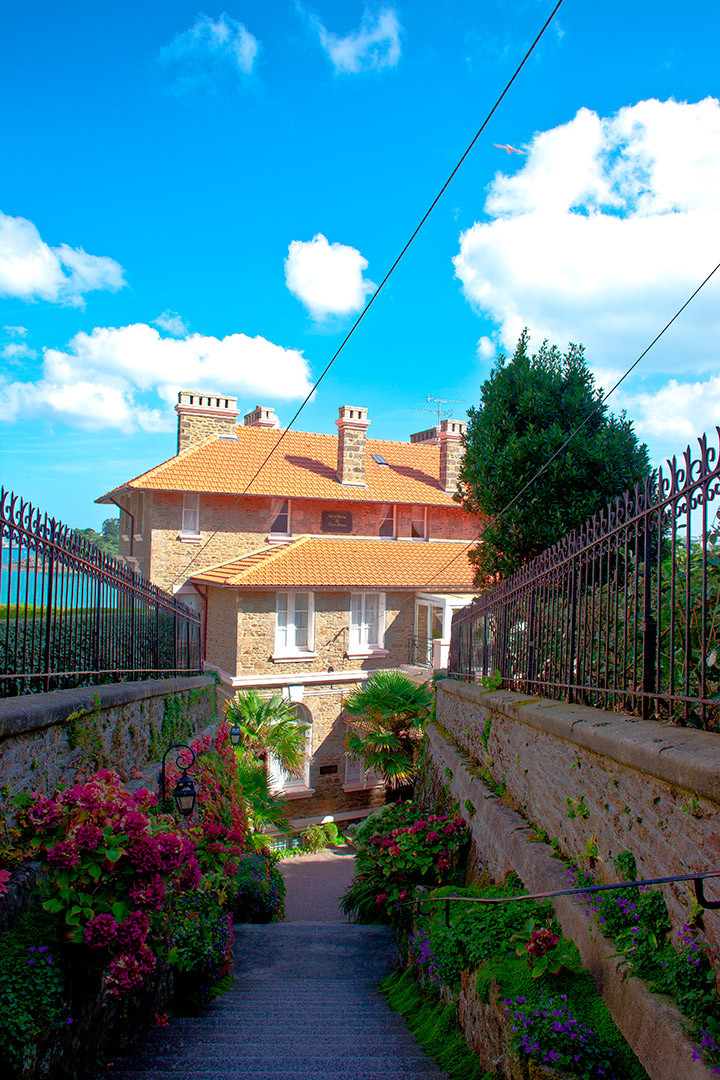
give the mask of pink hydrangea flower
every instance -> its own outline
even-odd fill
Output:
[[[182,888],[187,889],[195,888],[200,884],[201,878],[201,871],[197,860],[193,855],[188,859],[180,879],[180,884]]]
[[[155,874],[136,882],[130,887],[130,896],[134,903],[154,909],[162,908],[165,897],[165,884],[161,874]]]
[[[0,869],[0,896],[6,895],[7,891],[7,884],[12,876],[10,872],[4,869]]]
[[[92,850],[99,846],[104,840],[104,836],[102,830],[97,826],[91,823],[87,823],[79,826],[72,837],[80,850]]]
[[[118,923],[111,914],[99,914],[87,923],[84,929],[84,940],[87,945],[94,948],[103,948],[108,946],[116,940],[118,933]]]
[[[79,861],[80,856],[77,847],[73,841],[69,839],[57,843],[47,850],[47,860],[54,866],[60,868],[64,868],[76,865]]]
[[[156,966],[156,958],[147,945],[142,945],[134,954],[124,953],[112,960],[106,980],[106,991],[109,995],[118,996],[128,993],[132,990],[143,985]]]
[[[131,952],[136,950],[145,943],[150,927],[149,919],[145,913],[139,910],[135,910],[129,914],[123,922],[119,925],[117,933],[117,943],[123,951]]]

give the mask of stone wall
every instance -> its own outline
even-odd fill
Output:
[[[449,680],[438,683],[437,719],[494,783],[505,782],[510,803],[545,833],[564,855],[593,865],[594,871],[603,881],[619,880],[611,861],[621,850],[632,849],[641,879],[717,870],[720,851],[718,812],[720,805],[720,736],[686,728],[682,729],[589,708],[544,700],[504,691],[486,692],[479,687]],[[663,887],[675,929],[688,922],[693,906],[692,884],[685,882]],[[706,911],[703,920],[708,939],[720,947],[720,911]],[[720,899],[720,885],[711,879],[705,888],[708,899]]]
[[[207,677],[195,677],[113,684],[6,699],[0,702],[0,788],[5,808],[16,793],[37,791],[51,796],[60,784],[71,785],[79,772],[87,774],[102,768],[110,768],[118,772],[124,781],[131,780],[152,762],[158,761],[169,744],[190,739],[217,719],[217,695],[215,681]]]
[[[417,797],[429,805],[452,806],[465,818],[471,833],[470,868],[481,880],[502,883],[511,871],[519,876],[531,894],[566,890],[569,886],[567,867],[550,844],[534,839],[526,817],[512,807],[511,786],[502,796],[480,777],[490,777],[491,767],[485,757],[475,760],[445,734],[444,724],[457,701],[447,690],[449,683],[441,683],[438,695],[438,711],[443,713],[442,726],[429,724],[426,755],[421,765]],[[693,1043],[685,1031],[685,1021],[668,998],[652,993],[640,979],[626,977],[618,962],[615,943],[598,933],[583,897],[564,895],[551,900],[565,936],[576,942],[582,960],[623,1035],[653,1080],[708,1080],[712,1073],[704,1063],[693,1059]],[[465,993],[466,1000],[461,1005],[461,1020],[470,1046],[487,1036],[483,1024],[487,1018],[477,1009],[477,1002]],[[481,717],[472,716],[473,730],[479,719],[483,730],[488,713],[485,707]],[[564,776],[548,778],[548,782],[562,790]],[[539,774],[545,773],[541,752],[534,759]],[[710,912],[705,921],[717,920],[717,913]],[[496,724],[499,715],[493,713],[490,720]],[[473,704],[472,696],[463,700]],[[464,691],[478,688],[463,686]]]

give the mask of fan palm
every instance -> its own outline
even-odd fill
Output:
[[[240,745],[247,754],[265,762],[269,752],[287,773],[297,773],[305,762],[307,725],[299,723],[295,705],[278,695],[267,698],[261,698],[255,689],[238,694],[236,699],[226,706],[227,723],[240,729]]]
[[[379,671],[372,675],[362,687],[344,699],[344,709],[355,719],[349,722],[354,730],[347,735],[346,748],[354,756],[364,759],[366,768],[376,770],[383,778],[389,798],[398,797],[411,783],[414,776],[418,751],[424,731],[424,721],[430,711],[432,695],[427,683],[417,684],[400,671]]]

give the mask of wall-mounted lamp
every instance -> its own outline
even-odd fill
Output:
[[[235,723],[229,730],[229,736],[230,742],[233,747],[236,747],[240,745],[242,737],[242,729]]]
[[[163,756],[159,781],[160,801],[164,802],[167,796],[166,775],[165,769],[167,756],[174,750],[179,750],[175,763],[182,771],[172,792],[179,814],[186,818],[192,815],[195,806],[197,795],[195,786],[192,779],[188,774],[188,770],[195,764],[195,755],[191,748],[185,744],[173,744],[168,747]]]

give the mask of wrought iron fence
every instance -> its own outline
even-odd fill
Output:
[[[156,677],[160,675],[199,674],[201,668],[200,617],[188,607],[138,575],[114,557],[105,554],[69,528],[2,487],[0,491],[0,697],[99,683]]]
[[[473,680],[498,673],[502,687],[720,731],[720,531],[711,505],[720,494],[720,453],[703,435],[696,458],[688,446],[680,462],[675,458],[513,575],[488,589],[453,618],[449,666],[452,675]]]

